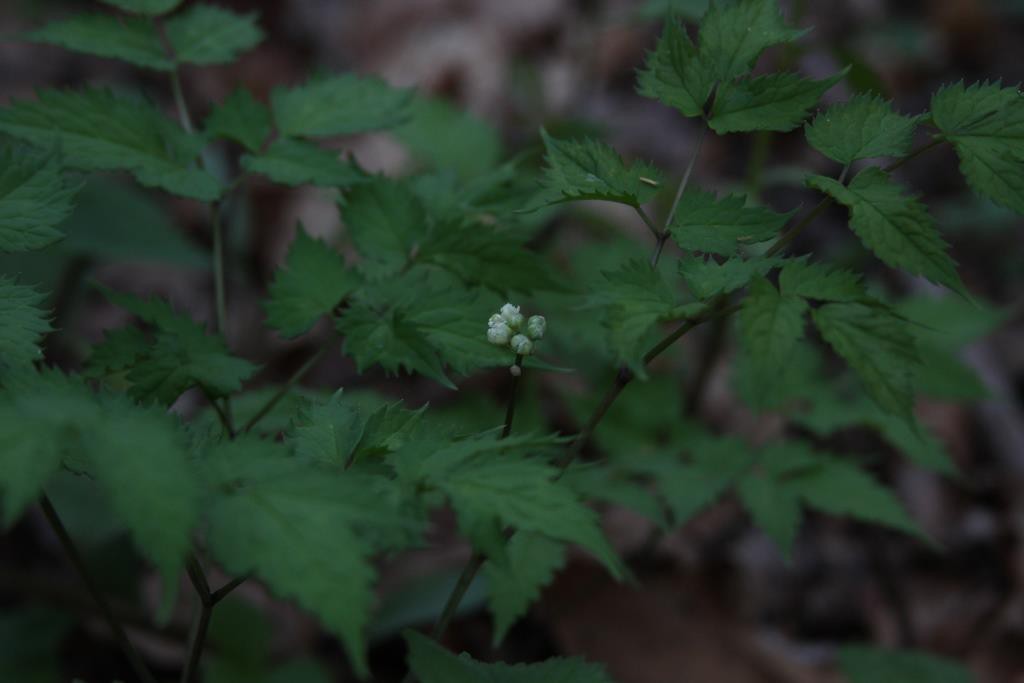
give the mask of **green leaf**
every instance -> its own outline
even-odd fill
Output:
[[[788,556],[801,519],[800,504],[834,515],[847,516],[859,521],[886,526],[919,537],[924,535],[896,497],[886,488],[856,466],[838,457],[818,453],[802,442],[784,441],[765,447],[756,458],[761,471],[748,474],[738,487],[741,499],[756,521]]]
[[[705,438],[699,440],[689,449],[691,456],[690,462],[667,469],[657,477],[657,484],[673,514],[675,525],[681,525],[714,501],[742,478],[754,461],[755,453],[737,438]]]
[[[638,73],[638,91],[641,95],[659,100],[666,105],[675,108],[688,117],[702,116],[716,79],[714,72],[698,52],[683,27],[673,18],[668,18],[655,50],[648,53],[644,69]]]
[[[751,362],[755,385],[759,385],[763,390],[769,392],[782,375],[798,342],[804,335],[804,314],[808,307],[803,298],[787,294],[781,294],[766,278],[760,277],[751,282],[749,295],[744,299],[739,314],[739,323],[742,342]]]
[[[855,303],[835,303],[822,306],[812,312],[813,319],[822,336],[859,376],[871,396],[882,409],[890,411],[912,423],[913,419],[912,410],[913,399],[911,380],[911,371],[918,361],[913,339],[907,329],[907,324],[881,307]]]
[[[528,234],[517,230],[465,221],[457,224],[441,223],[433,225],[428,236],[424,239],[415,257],[415,263],[437,266],[453,274],[470,286],[480,285],[506,296],[513,292],[529,294],[538,290],[559,290],[565,288],[551,273],[541,255],[527,249],[524,244]]]
[[[269,298],[265,303],[268,325],[287,337],[293,337],[308,331],[319,318],[332,312],[352,290],[359,286],[360,280],[354,271],[347,267],[341,254],[322,241],[310,237],[300,224],[282,268],[277,271],[269,289]]]
[[[812,122],[805,126],[805,134],[809,144],[826,156],[846,166],[859,159],[879,157],[902,157],[910,153],[914,133],[921,116],[904,116],[893,110],[892,103],[872,94],[858,93],[847,102],[834,105],[817,115]]]
[[[736,254],[740,246],[764,242],[778,237],[779,232],[795,212],[779,213],[763,207],[746,206],[746,197],[739,195],[731,195],[718,199],[714,194],[691,188],[685,192],[680,201],[670,229],[672,237],[682,249],[732,256]]]
[[[810,111],[818,102],[823,94],[845,76],[846,70],[823,80],[806,79],[794,73],[774,73],[721,86],[714,103],[708,125],[718,134],[761,130],[784,132],[792,130],[804,122]]]
[[[242,145],[251,152],[256,152],[270,136],[273,126],[269,109],[263,104],[255,99],[249,91],[243,88],[237,88],[226,100],[215,107],[204,122],[205,131],[208,135],[232,140]]]
[[[566,546],[539,533],[520,532],[513,535],[507,545],[505,563],[499,565],[491,561],[484,565],[483,572],[487,581],[491,611],[495,617],[492,641],[495,647],[503,641],[510,627],[524,615],[531,604],[539,598],[541,589],[552,581],[556,572],[565,566],[567,558]]]
[[[736,488],[740,499],[758,527],[775,543],[786,557],[790,556],[803,516],[799,497],[792,491],[772,478],[756,474],[752,474],[742,479]]]
[[[641,260],[631,260],[615,271],[602,272],[604,279],[591,298],[593,304],[605,308],[605,325],[608,331],[609,344],[619,362],[625,362],[642,377],[646,377],[643,360],[643,343],[652,327],[659,322],[683,318],[703,310],[703,305],[699,303],[684,305],[662,273]]]
[[[772,269],[785,263],[786,259],[779,257],[756,257],[749,259],[737,257],[730,258],[720,264],[712,258],[690,257],[680,259],[678,267],[681,275],[692,293],[700,300],[705,301],[715,296],[732,292],[745,287],[753,277],[768,274]]]
[[[105,295],[114,303],[136,315],[155,328],[152,342],[141,348],[131,343],[124,345],[125,339],[118,338],[120,359],[128,373],[128,379],[133,385],[129,392],[138,399],[155,399],[168,405],[189,387],[200,386],[209,396],[218,397],[228,395],[239,390],[243,381],[255,374],[256,367],[247,361],[230,355],[221,336],[207,334],[201,325],[187,317],[174,312],[168,303],[156,298],[144,300],[125,294],[106,290]],[[133,353],[133,357],[129,361],[127,354]]]
[[[774,45],[792,42],[807,32],[787,27],[775,0],[741,0],[733,3],[713,2],[699,25],[700,54],[721,81],[729,81],[749,72],[760,55],[765,49]]]
[[[839,656],[841,670],[851,683],[972,683],[974,677],[963,664],[925,652],[906,650],[892,650],[868,646],[846,645],[841,650]]]
[[[426,212],[420,200],[404,181],[381,178],[376,178],[371,182],[353,188],[346,192],[342,201],[341,212],[346,229],[357,249],[364,258],[359,267],[374,278],[392,276],[404,269],[413,257],[413,248],[424,239],[428,230]]]
[[[257,23],[257,13],[242,15],[214,5],[199,3],[192,6],[165,22],[165,34],[179,63],[204,65],[223,64],[234,61],[240,54],[254,47],[262,41],[263,33]]]
[[[168,13],[182,3],[182,0],[100,0],[107,4],[129,12],[146,15],[156,16]]]
[[[141,67],[164,71],[173,71],[174,63],[166,54],[161,44],[161,38],[152,20],[140,17],[118,17],[107,14],[80,14],[67,19],[51,23],[27,34],[27,40],[59,46],[73,51],[125,61]]]
[[[547,152],[544,184],[552,202],[571,201],[589,199],[612,201],[638,207],[653,197],[661,180],[661,173],[651,165],[637,161],[628,167],[611,147],[595,140],[555,140],[542,128],[541,135]]]
[[[271,98],[274,116],[279,132],[285,136],[316,137],[343,135],[394,127],[407,120],[412,96],[411,91],[393,88],[380,79],[346,74],[332,77],[311,80],[304,85],[290,89],[275,89]]]
[[[71,214],[73,207],[72,202],[78,190],[66,185],[61,175],[59,162],[55,155],[44,160],[15,146],[4,146],[0,151],[0,252],[11,252],[41,249],[61,239],[64,234],[56,228]]]
[[[456,655],[449,652],[428,637],[412,631],[406,631],[404,635],[409,647],[408,663],[410,668],[422,683],[534,683],[540,681],[547,683],[613,683],[601,666],[587,663],[579,659],[551,658],[539,663],[510,665],[499,663],[488,664],[474,660],[467,654]]]
[[[882,525],[922,538],[923,533],[917,525],[908,515],[899,500],[886,488],[856,466],[837,458],[826,458],[820,467],[792,477],[790,484],[808,506],[833,515],[846,516],[865,522]]]
[[[221,186],[215,178],[195,165],[195,161],[204,143],[200,137],[187,134],[152,106],[139,100],[105,90],[87,89],[78,91],[66,90],[42,90],[35,101],[19,100],[0,110],[0,131],[43,148],[59,148],[67,166],[84,170],[125,170],[131,172],[140,183],[149,187],[159,187],[175,194],[205,201],[219,197]]]
[[[213,554],[232,575],[256,574],[279,596],[295,599],[300,605],[319,616],[327,629],[341,639],[358,675],[365,678],[368,672],[365,650],[365,631],[373,601],[372,583],[375,573],[370,558],[377,547],[397,544],[409,534],[408,523],[401,518],[383,478],[316,468],[291,456],[282,445],[245,438],[219,445],[206,459],[211,490],[208,541]]]
[[[43,355],[39,345],[44,335],[51,331],[48,314],[39,307],[47,297],[29,286],[19,285],[13,279],[0,275],[0,376],[6,370],[13,368],[22,369],[31,366],[33,361],[41,360]]]
[[[4,516],[9,523],[35,497],[62,461],[74,471],[86,471],[104,492],[111,506],[130,531],[135,544],[159,568],[168,586],[175,582],[191,542],[191,532],[198,518],[198,485],[188,459],[188,452],[176,419],[159,410],[135,406],[122,397],[95,395],[82,382],[50,370],[43,374],[30,377],[7,393],[0,407],[2,475],[0,481],[4,489]]]
[[[851,210],[850,226],[864,244],[889,266],[902,269],[948,287],[962,294],[966,291],[956,271],[956,264],[947,253],[948,246],[937,231],[933,220],[925,206],[912,196],[904,195],[900,186],[894,182],[886,172],[870,166],[858,174],[848,186],[821,176],[810,176],[807,181],[810,186],[828,194]]]
[[[138,410],[119,397],[105,402],[102,422],[90,443],[89,458],[97,479],[113,509],[130,530],[135,543],[162,573],[165,586],[174,586],[191,546],[191,534],[199,518],[199,486],[188,460],[188,448],[175,419],[158,409]]]
[[[347,401],[339,390],[325,402],[313,404],[304,408],[293,423],[288,435],[288,441],[299,457],[340,467],[348,467],[363,434],[365,421],[359,411]]]
[[[889,444],[919,466],[948,475],[955,475],[956,467],[940,441],[931,432],[914,422],[909,423],[903,418],[881,409],[867,397],[860,396],[852,400],[842,400],[837,396],[818,388],[806,397],[806,409],[791,416],[793,421],[819,436],[828,437],[841,430],[862,426],[874,430]]]
[[[454,171],[462,178],[469,179],[489,171],[499,163],[502,155],[502,146],[500,134],[493,126],[441,99],[418,97],[412,102],[410,119],[392,132],[413,154],[421,162],[435,169]]]
[[[903,301],[898,306],[898,311],[916,324],[912,329],[922,361],[915,374],[915,389],[921,394],[948,401],[969,402],[983,399],[989,396],[989,391],[975,370],[961,360],[966,346],[991,333],[1005,320],[1003,313],[987,305],[951,296],[940,298],[922,296]]]
[[[382,405],[372,412],[367,419],[360,439],[352,455],[352,462],[356,463],[366,459],[385,455],[399,450],[410,440],[415,437],[425,410],[425,406],[417,410],[408,410],[401,407],[402,403],[400,401]]]
[[[842,302],[853,302],[864,300],[867,296],[861,281],[860,275],[844,269],[839,269],[819,263],[811,262],[805,259],[789,260],[781,270],[779,278],[780,290],[784,296],[795,296],[823,301]]]
[[[976,83],[967,87],[961,82],[941,88],[932,99],[932,119],[945,138],[952,143],[960,159],[960,169],[969,184],[976,193],[1018,213],[1024,213],[1024,98],[1017,88],[1003,88],[997,83]]]
[[[599,517],[565,484],[556,480],[557,469],[535,454],[561,444],[562,440],[528,435],[500,440],[484,437],[450,443],[422,442],[411,444],[393,456],[400,477],[410,485],[433,488],[445,494],[458,516],[461,530],[493,529],[500,539],[501,529],[507,526],[519,531],[540,533],[552,539],[580,545],[596,556],[616,578],[622,577],[622,565],[600,528]]]
[[[416,264],[438,267],[454,275],[470,286],[482,285],[506,296],[509,292],[528,293],[541,289],[557,290],[564,287],[552,275],[544,261],[523,245],[530,235],[522,230],[467,220],[459,210],[456,217],[431,215],[426,204],[406,182],[384,178],[375,178],[362,187],[357,187],[344,195],[342,214],[353,241],[364,258],[359,267],[372,279],[410,270]]]

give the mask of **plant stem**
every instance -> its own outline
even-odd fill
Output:
[[[667,233],[674,219],[678,206],[688,184],[705,140],[707,136],[708,127],[705,125],[699,134],[695,148],[683,176],[666,219],[663,232]]]
[[[112,635],[142,683],[156,683],[156,680],[137,651],[131,643],[122,626],[115,616],[110,606],[89,573],[84,561],[48,496],[44,494],[40,500],[40,505],[49,524],[60,542],[72,564],[82,580],[111,631]]]
[[[170,73],[170,77],[173,95],[179,119],[183,129],[191,135],[194,131],[194,127],[187,105],[178,68],[176,66]]]
[[[459,577],[443,608],[441,613],[431,632],[431,636],[435,641],[440,639],[447,630],[456,613],[461,602],[486,560],[485,555],[478,551],[474,551]],[[514,417],[517,391],[521,378],[521,374],[513,374],[513,381],[510,389],[505,419],[500,439],[506,439],[511,432]],[[417,680],[415,675],[410,669],[403,679],[401,683],[413,683]],[[522,368],[523,356],[517,353],[513,367]]]
[[[511,432],[514,417],[516,402],[516,396],[521,374],[523,358],[522,354],[517,354],[514,363],[513,367],[519,369],[519,372],[513,372],[513,376],[503,428],[500,438],[503,439],[509,436]]]
[[[286,382],[250,419],[239,432],[243,434],[248,432],[266,416],[291,390],[319,361],[332,346],[329,341],[323,346],[292,374]]]
[[[210,590],[210,586],[202,566],[193,554],[187,559],[186,568],[189,577],[200,601],[200,609],[197,615],[190,638],[188,659],[181,675],[181,683],[195,683],[214,607],[218,601]]]
[[[233,579],[220,588],[211,593],[211,600],[213,605],[217,604],[228,596],[232,592],[250,578],[249,575],[243,575]]]
[[[641,206],[633,206],[634,209],[655,238],[660,240],[661,233],[648,215]]]

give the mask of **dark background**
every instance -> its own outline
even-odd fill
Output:
[[[605,662],[619,682],[813,683],[835,681],[834,646],[851,641],[927,649],[968,662],[982,682],[1024,681],[1024,321],[1024,237],[1020,219],[968,194],[951,151],[942,150],[901,170],[901,179],[926,196],[972,293],[1006,311],[1001,323],[963,354],[988,387],[991,398],[969,405],[921,401],[917,415],[938,435],[963,474],[953,481],[908,465],[874,438],[852,429],[837,440],[888,457],[882,472],[941,550],[865,526],[815,518],[807,524],[788,563],[731,501],[719,504],[678,532],[651,543],[649,524],[622,510],[607,510],[607,529],[617,547],[631,559],[638,585],[616,584],[585,558],[575,558],[499,650],[491,649],[489,619],[474,593],[446,643],[485,659],[532,660],[562,652]],[[260,14],[267,41],[232,66],[184,69],[186,95],[198,121],[239,84],[265,99],[275,85],[300,83],[310,72],[353,70],[446,98],[499,129],[507,154],[536,147],[538,126],[597,132],[627,157],[642,157],[677,175],[694,147],[696,125],[634,91],[634,72],[658,34],[658,3],[543,0],[238,1],[220,4]],[[47,361],[75,369],[104,330],[126,319],[82,283],[95,279],[131,291],[162,294],[203,321],[213,317],[207,217],[200,205],[140,191],[115,177],[89,183],[64,242],[42,254],[0,259],[1,269],[52,292],[58,331],[47,340]],[[762,65],[794,64],[816,78],[853,64],[850,79],[825,97],[842,101],[857,88],[878,90],[906,113],[919,113],[941,83],[993,79],[1016,85],[1024,74],[1024,2],[1017,0],[848,1],[787,3],[793,22],[816,27],[795,50],[772,50]],[[0,538],[0,658],[39,656],[41,682],[74,674],[95,681],[131,677],[37,512],[32,513]],[[342,231],[332,196],[316,189],[286,190],[256,179],[232,219],[229,254],[230,342],[236,352],[265,364],[260,383],[284,379],[317,347],[316,334],[286,343],[263,332],[259,300],[300,219],[313,234],[334,238]],[[129,547],[83,488],[69,481],[54,495],[75,517],[68,520],[146,653],[172,671],[180,665],[189,612],[184,601],[166,627],[151,621],[156,581],[141,571]],[[403,653],[396,629],[433,613],[468,553],[441,521],[436,547],[384,564],[380,624],[371,657],[380,681],[399,680]],[[345,680],[343,657],[311,618],[269,596],[259,585],[245,585],[215,618],[212,653],[266,649],[274,661],[315,656],[335,680]],[[836,172],[795,133],[708,139],[695,180],[706,187],[746,189],[793,206],[802,171]],[[0,43],[0,101],[28,95],[37,87],[103,84],[140,88],[173,113],[166,75],[12,40]],[[352,361],[332,353],[309,375],[310,388],[369,387],[460,414],[475,408],[428,382],[356,377]],[[750,435],[779,428],[744,411],[729,385],[730,343],[711,359],[698,412],[721,430]],[[544,224],[559,259],[571,261],[573,239],[597,231],[623,232],[646,244],[642,225],[624,207],[590,203]],[[5,0],[0,6],[0,35],[9,36],[94,5],[85,1]],[[383,132],[343,141],[368,170],[399,174],[413,164],[405,148]],[[796,246],[845,260],[849,243],[841,211],[833,211]],[[870,263],[860,264],[895,292],[919,292],[923,286]],[[473,380],[468,391],[501,397],[508,375],[498,372]],[[699,361],[711,342],[704,330],[681,351]],[[199,402],[187,395],[176,409],[191,415]],[[535,418],[569,429],[556,413]],[[701,3],[679,2],[683,14]]]

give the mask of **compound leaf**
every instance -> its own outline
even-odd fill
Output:
[[[154,327],[153,341],[143,347],[131,339],[114,338],[120,352],[115,354],[128,372],[128,379],[133,385],[129,392],[138,399],[154,399],[169,405],[184,391],[198,385],[210,396],[217,397],[228,395],[239,390],[243,381],[254,374],[256,367],[247,361],[230,355],[221,335],[208,335],[203,327],[186,316],[174,312],[168,303],[156,298],[145,300],[109,290],[104,292],[113,303],[129,311]],[[100,350],[101,358],[108,354]]]
[[[718,134],[761,130],[785,132],[792,130],[803,122],[824,93],[845,76],[846,70],[831,77],[820,80],[806,79],[794,73],[776,73],[738,81],[721,87],[712,109],[708,124]]]
[[[269,298],[265,303],[268,325],[287,337],[297,336],[307,331],[320,317],[329,313],[361,282],[355,271],[347,267],[341,254],[322,241],[310,237],[300,224],[282,268],[277,271],[269,289]]]
[[[853,272],[802,259],[789,260],[782,268],[779,277],[779,286],[783,296],[796,296],[808,299],[837,302],[853,302],[865,299],[867,295],[862,284],[860,275]]]
[[[911,371],[918,361],[913,339],[907,329],[907,324],[881,307],[857,303],[830,303],[812,311],[813,319],[822,336],[861,378],[871,396],[881,408],[892,412],[913,423]]]
[[[948,254],[948,246],[938,232],[927,208],[914,197],[904,195],[901,187],[892,181],[886,171],[870,166],[858,174],[848,186],[821,176],[810,176],[807,181],[810,186],[828,194],[850,209],[851,219],[850,226],[864,244],[889,266],[906,270],[961,293],[966,293],[956,269],[956,264]]]
[[[364,433],[365,421],[358,409],[345,400],[340,390],[324,402],[313,403],[304,407],[294,421],[289,432],[287,441],[294,449],[298,457],[340,467],[347,467],[352,461],[353,454]]]
[[[197,3],[170,19],[165,24],[166,37],[172,48],[177,61],[181,63],[204,65],[231,63],[242,53],[252,48],[262,41],[263,33],[257,23],[257,15],[253,13],[242,15],[214,5]]]
[[[605,309],[604,323],[608,331],[609,344],[618,361],[627,363],[636,373],[645,377],[642,343],[655,323],[686,317],[703,309],[703,304],[695,303],[684,305],[662,273],[641,260],[630,260],[616,271],[606,271],[602,273],[604,280],[591,299],[592,303]]]
[[[544,183],[552,202],[592,199],[612,201],[638,207],[654,196],[662,175],[654,167],[642,162],[636,162],[628,167],[614,149],[600,142],[590,139],[574,140],[557,140],[542,129],[541,134],[547,153]]]
[[[150,104],[137,99],[104,90],[86,89],[82,90],[42,90],[35,101],[19,100],[0,110],[0,131],[43,148],[59,148],[67,166],[83,170],[123,170],[131,172],[142,185],[164,189],[171,193],[204,201],[219,197],[221,186],[215,178],[194,164],[204,143],[201,137],[187,134]]]
[[[208,480],[213,494],[210,507],[208,541],[212,554],[234,575],[256,574],[277,594],[292,599],[321,618],[326,628],[341,639],[357,673],[364,678],[368,673],[365,649],[365,631],[373,601],[372,583],[376,575],[369,559],[378,547],[400,543],[408,534],[407,523],[400,518],[384,478],[315,467],[291,456],[283,445],[247,438],[219,445],[207,458]]]
[[[638,74],[638,91],[641,95],[659,100],[666,105],[675,108],[688,117],[702,116],[716,79],[714,72],[701,56],[684,29],[673,17],[665,22],[664,29],[653,52],[648,53],[644,68]]]
[[[976,193],[1018,213],[1024,213],[1024,96],[1015,88],[1004,88],[998,83],[976,83],[968,87],[961,82],[941,88],[932,99],[932,119],[945,138],[952,143],[960,159],[960,169],[969,184]]]
[[[702,258],[690,256],[679,259],[679,272],[691,292],[700,300],[705,301],[717,295],[729,293],[745,287],[753,277],[768,274],[772,269],[785,263],[786,259],[779,257],[757,257],[746,259],[737,256],[720,263],[711,258]]]
[[[232,140],[242,145],[251,152],[257,152],[270,135],[273,126],[269,109],[263,104],[255,99],[249,91],[239,87],[226,100],[215,107],[205,121],[204,127],[208,135]]]
[[[892,103],[870,93],[858,93],[847,102],[834,105],[817,115],[812,122],[805,126],[805,134],[809,143],[824,155],[842,164],[847,165],[859,159],[879,157],[902,157],[910,152],[914,132],[922,116],[903,116],[893,109]]]
[[[503,641],[509,629],[528,609],[531,604],[538,599],[542,588],[550,583],[556,572],[565,565],[567,558],[565,545],[539,533],[529,532],[518,532],[511,537],[505,549],[505,562],[500,564],[490,561],[484,565],[483,572],[487,580],[491,608],[494,618],[494,629],[492,641],[496,647]]]
[[[39,344],[43,336],[51,330],[48,314],[38,306],[47,298],[30,286],[18,285],[15,280],[0,275],[0,376],[5,370],[29,367],[33,361],[42,359],[42,353]]]
[[[807,32],[787,27],[775,0],[741,0],[733,3],[714,2],[710,5],[700,24],[699,36],[701,56],[721,81],[729,81],[749,72],[760,55],[765,49],[774,45],[792,42]]]
[[[803,298],[788,294],[782,294],[764,277],[751,281],[749,294],[743,301],[739,316],[740,332],[745,351],[750,360],[755,384],[765,391],[770,391],[783,372],[798,341],[804,336],[804,314],[808,307]]]
[[[407,120],[412,96],[411,91],[394,88],[380,79],[346,74],[308,81],[305,85],[288,89],[276,88],[271,97],[273,113],[279,131],[283,136],[317,137],[343,135],[394,127]]]
[[[781,229],[794,213],[778,213],[767,208],[754,206],[746,206],[746,197],[739,195],[732,195],[717,199],[714,194],[691,188],[684,193],[669,229],[674,240],[684,249],[730,256],[735,255],[741,245],[760,243],[777,237]]]
[[[13,252],[40,249],[55,242],[64,236],[57,228],[72,212],[72,202],[78,188],[68,187],[62,177],[58,160],[55,156],[43,160],[14,146],[5,146],[0,152],[0,252]]]
[[[428,231],[426,212],[420,200],[408,185],[403,181],[384,178],[375,178],[370,182],[353,188],[344,194],[341,205],[342,217],[349,235],[363,258],[359,265],[360,269],[371,277],[379,278],[397,274],[412,260],[414,247],[424,239]]]
[[[59,46],[73,51],[126,61],[137,66],[163,71],[171,71],[175,64],[166,54],[161,44],[159,33],[151,20],[140,17],[118,17],[107,14],[94,13],[77,15],[67,19],[51,23],[26,35],[29,40]]]
[[[310,184],[325,187],[334,187],[345,188],[366,181],[367,177],[363,171],[353,163],[342,160],[337,152],[322,148],[303,140],[284,139],[273,142],[265,151],[258,154],[244,155],[241,160],[242,167],[250,172],[263,174],[275,182],[291,186]]]

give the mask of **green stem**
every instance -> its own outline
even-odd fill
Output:
[[[250,419],[240,431],[243,435],[253,429],[292,389],[319,361],[332,346],[329,342],[322,347],[291,375],[286,382]]]
[[[698,136],[697,142],[677,190],[662,230],[656,233],[656,244],[650,260],[651,268],[656,267],[668,239],[671,234],[671,228],[681,199],[689,183],[697,161],[707,135],[708,128],[705,124]]]
[[[217,330],[227,338],[227,324],[223,232],[221,216],[221,201],[215,201],[211,207],[211,220],[213,243],[213,259],[215,294],[215,301]]]
[[[441,613],[431,632],[431,636],[435,641],[440,639],[447,630],[456,613],[462,600],[486,561],[485,555],[478,551],[474,551],[459,577],[443,608]],[[519,374],[513,373],[513,379],[509,394],[506,414],[500,439],[505,439],[510,435],[513,423],[517,393],[520,382],[523,356],[517,353],[513,367],[521,369]],[[402,680],[402,683],[415,683],[417,679],[415,674],[410,669]],[[512,534],[506,533],[506,539]]]
[[[173,95],[180,123],[185,131],[191,135],[194,131],[194,127],[185,98],[179,71],[176,66],[170,73],[170,77]]]
[[[57,537],[69,559],[91,595],[117,643],[138,677],[144,683],[156,683],[156,680],[137,651],[131,643],[121,624],[115,616],[112,609],[90,574],[82,557],[49,498],[44,493],[39,502],[47,521]]]
[[[634,206],[633,208],[638,214],[646,226],[651,232],[656,239],[660,239],[661,235],[661,231],[656,227],[651,219],[641,206]]]

